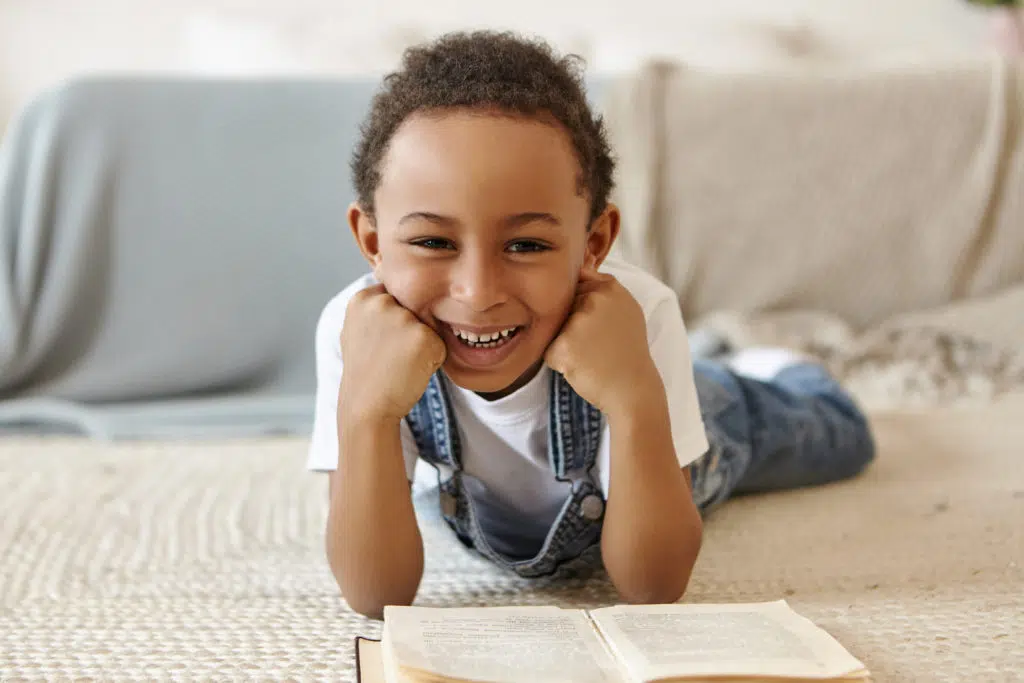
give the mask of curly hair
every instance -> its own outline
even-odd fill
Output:
[[[404,53],[400,69],[386,76],[372,103],[353,154],[351,169],[358,201],[371,218],[375,215],[374,195],[381,178],[380,166],[391,139],[404,120],[418,112],[442,111],[448,109],[493,109],[503,113],[542,120],[556,119],[569,134],[581,171],[577,181],[578,191],[590,200],[590,222],[605,210],[612,187],[614,167],[603,119],[592,112],[587,101],[582,75],[581,59],[575,55],[557,56],[548,44],[538,39],[527,39],[509,32],[476,31],[449,33],[430,43],[409,48]]]

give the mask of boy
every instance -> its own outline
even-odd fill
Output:
[[[351,608],[379,618],[385,605],[412,603],[423,571],[423,548],[408,487],[418,458],[437,468],[442,514],[462,542],[523,577],[542,576],[600,561],[623,598],[633,602],[676,602],[685,591],[701,542],[701,514],[733,493],[816,484],[855,475],[874,455],[864,416],[822,368],[780,350],[740,354],[730,366],[691,362],[684,325],[673,291],[640,270],[606,259],[619,231],[619,212],[608,200],[614,169],[602,122],[590,112],[574,61],[556,57],[547,46],[500,33],[454,34],[406,52],[401,70],[386,78],[369,114],[352,162],[358,199],[348,210],[349,227],[372,270],[327,303],[317,329],[318,396],[309,468],[331,472],[327,548],[330,566]]]

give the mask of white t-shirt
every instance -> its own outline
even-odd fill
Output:
[[[535,378],[512,394],[491,402],[446,380],[459,430],[465,480],[490,544],[509,557],[529,557],[536,553],[568,495],[569,483],[556,480],[548,461],[548,403],[552,371],[545,365]],[[674,448],[681,467],[689,465],[707,450],[708,444],[697,400],[686,330],[674,291],[652,276],[631,265],[609,260],[599,269],[616,277],[641,305],[646,321],[650,352],[663,380],[667,394]],[[339,342],[347,304],[355,293],[375,283],[372,275],[366,275],[345,288],[324,307],[316,331],[317,391],[313,433],[307,467],[321,471],[335,470],[338,462],[337,403],[343,367]],[[605,425],[595,472],[606,498],[609,492],[610,452],[609,426]],[[406,421],[401,422],[401,439],[407,474],[413,480],[419,452]]]

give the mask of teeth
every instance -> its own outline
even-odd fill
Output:
[[[510,327],[496,332],[479,335],[471,332],[453,329],[455,335],[472,344],[477,344],[482,345],[488,348],[496,346],[498,341],[508,337],[518,328],[514,327]]]

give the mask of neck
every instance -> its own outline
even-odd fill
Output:
[[[542,359],[534,365],[513,382],[512,384],[505,388],[494,392],[474,392],[479,396],[489,401],[497,400],[505,397],[515,392],[527,384],[535,377],[543,365]]]

